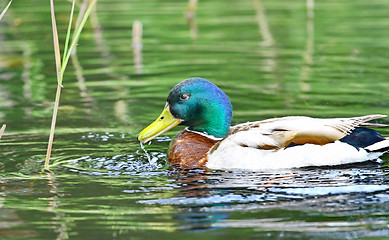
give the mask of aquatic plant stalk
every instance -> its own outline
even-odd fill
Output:
[[[51,9],[52,25],[53,36],[55,57],[56,62],[57,78],[58,83],[54,106],[50,133],[47,150],[45,164],[45,168],[48,168],[50,161],[51,154],[54,137],[55,128],[59,105],[60,96],[62,87],[63,75],[65,70],[72,51],[75,47],[78,41],[79,37],[86,22],[97,0],[92,0],[89,4],[89,6],[82,19],[80,26],[76,29],[75,34],[73,38],[69,48],[67,47],[69,42],[70,36],[71,21],[72,21],[74,9],[74,0],[73,3],[71,12],[70,21],[67,33],[64,56],[61,63],[60,51],[57,28],[56,24],[55,17],[54,5],[53,0],[50,0]]]
[[[5,130],[6,126],[7,125],[3,124],[0,130],[0,140]]]
[[[60,74],[61,65],[60,50],[58,36],[57,28],[56,23],[54,5],[53,0],[50,0],[51,12],[52,27],[53,37],[54,51],[55,55],[57,82],[58,83],[53,113],[49,138],[47,150],[45,164],[45,168],[48,167],[50,159],[52,147],[54,136],[55,127],[58,110],[59,101],[61,92],[60,79],[61,79]]]
[[[5,8],[0,15],[0,21],[1,21],[3,17],[8,10],[12,2],[12,0],[11,0]]]

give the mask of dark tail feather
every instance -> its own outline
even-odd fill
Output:
[[[339,140],[342,142],[348,143],[358,149],[360,148],[364,148],[369,147],[375,144],[376,143],[386,140],[378,131],[371,129],[359,127],[360,128],[355,128],[350,134],[346,136]]]

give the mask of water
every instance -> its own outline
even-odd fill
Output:
[[[9,11],[0,24],[0,124],[7,123],[7,129],[0,143],[0,239],[156,239],[339,239],[384,238],[389,236],[389,197],[388,156],[383,157],[383,164],[369,163],[337,167],[296,169],[286,171],[238,172],[192,170],[181,171],[166,164],[166,151],[170,141],[180,127],[161,136],[142,149],[136,138],[138,133],[160,114],[170,89],[183,79],[195,76],[207,78],[222,88],[230,98],[234,108],[233,124],[289,115],[307,115],[315,117],[343,117],[379,113],[388,114],[389,92],[388,70],[389,34],[388,4],[383,0],[364,1],[288,1],[284,0],[200,1],[191,30],[184,16],[188,1],[99,0],[97,8],[81,37],[77,52],[77,59],[72,59],[65,74],[53,154],[53,166],[50,171],[41,172],[46,151],[56,84],[49,5],[37,0],[20,0],[13,2]],[[131,26],[138,19],[143,25],[142,57],[134,59],[131,38]],[[71,4],[66,1],[55,1],[61,43],[63,43]],[[389,136],[389,129],[382,129],[383,136]],[[381,119],[380,123],[389,123],[389,119]],[[1,10],[7,1],[0,1]],[[309,9],[314,2],[314,13]]]

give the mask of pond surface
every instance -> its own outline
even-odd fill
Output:
[[[389,156],[384,156],[382,164],[368,163],[348,166],[259,172],[180,170],[171,168],[166,162],[166,152],[171,138],[182,129],[178,128],[154,140],[143,150],[136,138],[138,133],[159,115],[171,88],[183,79],[195,76],[205,77],[215,83],[229,95],[234,108],[233,124],[289,115],[306,115],[314,117],[347,117],[379,113],[388,115],[389,99],[389,6],[386,0],[331,0],[327,1],[251,0],[235,1],[231,0],[199,1],[194,21],[186,22],[187,1],[131,0],[100,0],[81,37],[76,54],[72,59],[65,74],[50,172],[40,173],[45,157],[56,85],[49,2],[34,0],[15,0],[0,25],[0,124],[7,123],[6,131],[0,142],[0,239],[293,239],[382,239],[389,236]],[[68,1],[55,1],[61,44],[64,40],[71,5]],[[135,59],[132,48],[132,23],[137,20],[143,24],[142,56]],[[389,129],[380,129],[383,136],[389,136]],[[1,11],[8,1],[0,1]],[[382,119],[379,123],[389,123],[389,119]]]

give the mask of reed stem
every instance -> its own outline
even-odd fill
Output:
[[[72,51],[75,47],[78,41],[79,37],[86,22],[97,0],[93,0],[91,1],[87,10],[84,15],[81,23],[79,27],[76,31],[69,48],[67,48],[69,42],[71,25],[72,20],[74,11],[74,4],[75,0],[73,2],[69,23],[66,39],[65,46],[64,57],[62,63],[61,62],[60,51],[57,28],[55,17],[54,5],[53,0],[50,0],[51,9],[52,25],[53,36],[55,57],[56,62],[57,78],[57,84],[58,82],[53,112],[50,133],[47,150],[45,164],[45,168],[49,167],[52,148],[57,117],[62,86],[64,72],[66,68],[69,59]]]
[[[1,139],[6,127],[6,126],[7,125],[3,124],[0,130],[0,139]]]
[[[3,17],[8,10],[12,2],[12,0],[11,0],[5,8],[0,15],[0,21],[1,21]]]
[[[55,101],[54,106],[53,114],[51,123],[51,127],[48,144],[46,155],[45,166],[46,169],[49,165],[51,154],[53,141],[56,122],[58,110],[60,96],[61,92],[61,88],[60,86],[62,81],[62,77],[60,73],[61,67],[60,47],[59,46],[58,34],[55,16],[54,4],[53,0],[50,0],[52,25],[53,39],[55,57],[56,67],[57,83],[58,83]]]

